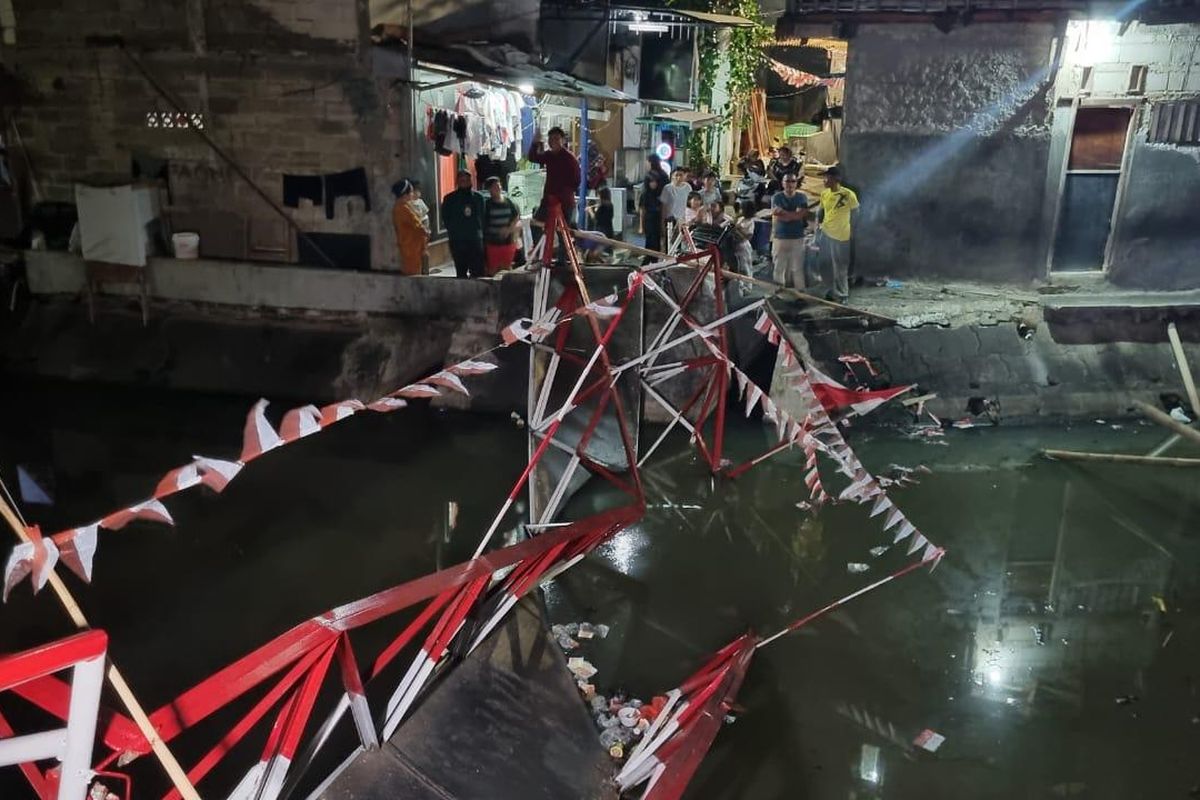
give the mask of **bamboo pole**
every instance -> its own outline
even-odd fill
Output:
[[[1162,411],[1142,401],[1135,400],[1133,405],[1145,416],[1155,422],[1200,445],[1200,432],[1174,419]]]
[[[176,789],[185,800],[200,800],[200,796],[183,769],[160,736],[116,665],[109,658],[106,673],[106,677],[141,732],[145,737]],[[58,599],[77,628],[83,630],[91,627],[82,610],[68,588],[56,572],[51,571],[49,578],[50,585]],[[0,513],[22,543],[31,541],[24,527],[6,500],[0,497]]]
[[[1174,322],[1170,322],[1167,329],[1169,340],[1176,359],[1176,365],[1180,372],[1194,413],[1200,413],[1200,397],[1197,392],[1193,377]],[[1182,437],[1178,434],[1173,434],[1148,453],[1149,456],[1160,456],[1179,442]]]
[[[1187,395],[1194,414],[1200,414],[1200,395],[1198,395],[1197,390],[1175,323],[1170,322],[1167,329],[1169,340],[1176,359],[1177,365],[1182,377]]]
[[[1070,461],[1097,462],[1126,463],[1165,466],[1188,467],[1200,467],[1200,458],[1159,457],[1117,453],[1099,453],[1044,449],[1041,455],[1052,459]]]

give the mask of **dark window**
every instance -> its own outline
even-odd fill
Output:
[[[1151,142],[1181,145],[1200,145],[1200,100],[1182,100],[1176,101],[1155,103],[1152,108],[1147,141]]]
[[[1120,170],[1131,113],[1130,108],[1092,107],[1083,107],[1078,109],[1075,119],[1068,170]]]

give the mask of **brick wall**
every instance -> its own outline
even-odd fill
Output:
[[[118,36],[158,83],[187,110],[204,114],[205,131],[275,203],[282,203],[282,174],[325,174],[362,166],[368,173],[372,210],[367,212],[361,200],[338,201],[334,220],[302,200],[302,208],[286,210],[305,232],[370,234],[374,268],[395,267],[390,186],[402,170],[400,100],[389,84],[370,75],[366,50],[366,0],[14,0],[16,45],[3,48],[4,65],[22,79],[27,97],[14,115],[44,197],[70,201],[75,183],[129,180],[134,156],[168,161],[171,213],[187,227],[211,227],[227,247],[243,242],[249,258],[294,259],[295,244],[285,221],[192,130],[147,127],[147,113],[174,110],[121,50],[96,38]]]

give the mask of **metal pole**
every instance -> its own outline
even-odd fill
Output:
[[[588,117],[588,102],[587,97],[580,97],[581,139],[579,158],[580,162],[580,178],[579,195],[580,201],[577,208],[577,224],[579,228],[586,228],[586,213],[588,186],[588,162],[589,140]]]

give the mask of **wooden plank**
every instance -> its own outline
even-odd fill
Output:
[[[1128,463],[1150,465],[1184,467],[1200,467],[1200,459],[1194,458],[1158,457],[1116,453],[1098,453],[1044,449],[1041,454],[1050,459],[1070,461],[1093,462]]]

